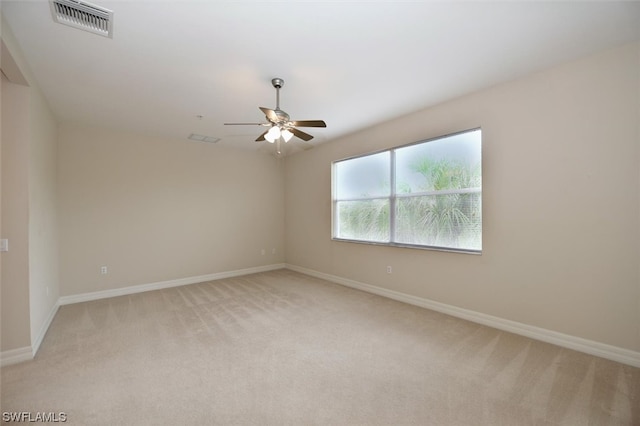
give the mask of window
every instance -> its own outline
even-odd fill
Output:
[[[482,248],[482,218],[481,129],[474,129],[376,153],[333,162],[333,239],[408,247],[428,248],[479,253]]]

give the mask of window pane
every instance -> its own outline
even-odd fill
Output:
[[[398,194],[419,192],[481,187],[481,130],[475,130],[401,148],[395,150],[396,154],[396,190]]]
[[[389,224],[389,199],[373,199],[375,200],[357,201],[344,201],[336,203],[336,214],[337,222],[336,237],[339,238],[370,241],[375,242],[389,242],[390,229]]]
[[[380,153],[343,161],[335,163],[334,176],[336,180],[335,185],[335,195],[337,199],[342,199],[383,196],[389,195],[390,189],[390,151]]]
[[[482,251],[482,205],[481,130],[477,129],[388,150],[380,153],[334,162],[332,178],[333,190],[333,237],[347,240],[478,252]]]
[[[481,193],[466,193],[462,194],[432,195],[398,198],[396,205],[396,242],[400,243],[472,250],[481,250],[481,228],[482,222]]]

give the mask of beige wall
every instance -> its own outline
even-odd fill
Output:
[[[64,124],[59,131],[59,176],[61,259],[60,267],[62,295],[72,295],[243,269],[284,262],[284,169],[281,162],[262,153],[228,148],[221,144],[210,144],[186,140],[167,140],[127,133]],[[100,275],[100,266],[108,266],[108,275]]]
[[[289,264],[389,289],[470,310],[636,351],[640,350],[639,206],[640,198],[639,172],[640,44],[631,44],[501,85],[365,130],[287,159],[286,170],[286,259]],[[483,255],[473,255],[375,246],[331,241],[330,161],[480,126],[483,132]],[[385,266],[393,265],[393,274],[385,274]]]
[[[2,70],[6,72],[10,79],[2,78],[2,185],[1,198],[2,238],[9,238],[9,251],[1,254],[1,273],[0,292],[2,299],[1,352],[26,348],[37,349],[43,337],[59,298],[56,189],[57,127],[56,120],[36,84],[8,25],[2,19]]]
[[[1,145],[2,155],[1,202],[2,210],[1,221],[2,237],[9,240],[9,251],[0,253],[2,266],[0,286],[1,308],[1,331],[0,349],[4,351],[31,346],[29,295],[29,223],[28,176],[29,138],[28,131],[29,87],[10,83],[2,74],[1,98],[2,102],[2,122]]]
[[[59,297],[57,198],[57,124],[45,100],[37,90],[32,88],[30,92],[30,102],[29,125],[30,133],[29,156],[29,257],[30,310],[31,318],[31,341],[39,345],[48,324],[50,317]]]

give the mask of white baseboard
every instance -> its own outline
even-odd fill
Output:
[[[0,355],[0,367],[2,367],[26,361],[33,359],[33,351],[31,346],[24,347],[15,349],[1,352]]]
[[[125,287],[107,290],[59,297],[59,305],[65,305],[108,298],[139,293],[149,291],[181,286],[186,285],[227,278],[274,270],[285,268],[285,264],[273,264],[271,265],[261,266],[232,271],[223,272],[172,280]]]
[[[339,284],[446,314],[520,335],[629,365],[640,368],[640,352],[630,350],[509,320],[457,307],[356,281],[290,264],[275,264],[271,265],[172,280],[108,290],[61,297],[53,308],[35,340],[34,345],[0,352],[0,367],[33,359],[57,311],[59,306],[173,287],[263,272],[285,268]]]
[[[52,308],[46,320],[35,339],[32,346],[24,347],[0,352],[0,367],[27,361],[32,360],[37,352],[60,306],[70,304],[144,292],[161,289],[186,285],[221,279],[280,269],[285,268],[285,264],[274,264],[237,270],[190,277],[186,278],[120,288],[116,289],[65,296],[60,297],[57,302]]]
[[[32,354],[34,357],[39,349],[42,342],[60,306],[59,301],[56,302],[50,311],[38,334],[35,339],[32,343]]]
[[[33,343],[32,346],[24,347],[6,351],[0,352],[0,367],[6,366],[26,361],[32,360],[35,356],[59,307],[59,303],[57,301],[50,311],[47,317]]]
[[[640,352],[630,350],[537,327],[477,312],[403,293],[324,273],[294,265],[286,264],[286,268],[295,271],[346,286],[425,308],[498,329],[585,353],[622,363],[635,367],[640,367]]]

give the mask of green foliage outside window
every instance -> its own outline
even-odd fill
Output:
[[[462,193],[432,194],[437,191],[450,191],[477,188],[481,188],[481,165],[471,165],[458,161],[453,161],[446,159],[435,160],[423,158],[413,164],[412,168],[424,177],[420,190],[431,194],[398,198],[396,205],[396,242],[444,247],[460,247],[470,249],[479,249],[481,242],[481,197],[479,192]],[[399,189],[407,187],[399,183]]]

